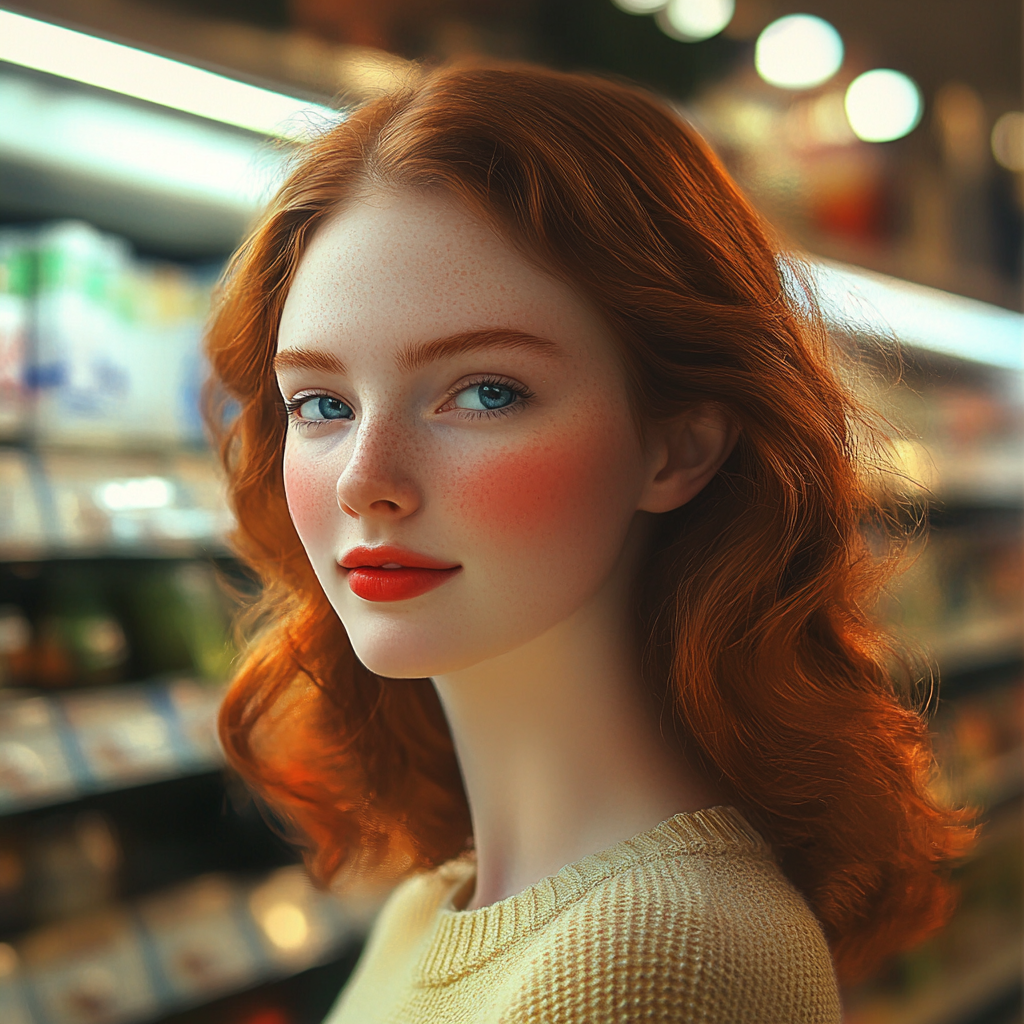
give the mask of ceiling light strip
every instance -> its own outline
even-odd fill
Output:
[[[338,122],[341,115],[330,108],[261,88],[186,63],[8,11],[0,11],[0,60],[262,134],[289,139],[303,139],[313,129]]]

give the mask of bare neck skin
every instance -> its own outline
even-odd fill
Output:
[[[478,909],[519,892],[570,863],[651,828],[678,813],[706,808],[719,802],[713,787],[687,767],[666,741],[643,695],[636,644],[629,627],[629,584],[639,550],[639,522],[621,560],[603,588],[568,618],[518,649],[461,671],[433,678],[448,719],[467,790],[477,854],[476,888],[464,909]]]

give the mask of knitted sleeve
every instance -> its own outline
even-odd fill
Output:
[[[552,923],[536,945],[529,969],[501,1018],[501,1024],[633,1024],[840,1024],[841,1008],[832,961],[819,925],[803,899],[771,862],[739,857],[708,857],[701,866],[690,865],[685,876],[665,870],[665,864],[645,865],[608,880]]]

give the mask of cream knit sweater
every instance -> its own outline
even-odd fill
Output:
[[[767,844],[734,807],[719,806],[673,817],[657,827],[579,861],[507,899],[474,911],[455,910],[453,897],[468,893],[475,866],[468,856],[406,880],[391,895],[375,925],[359,965],[324,1024],[623,1024],[642,1021],[705,1024],[838,1024],[842,1014],[833,966],[818,920],[777,867]]]

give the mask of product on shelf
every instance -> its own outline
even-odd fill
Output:
[[[229,521],[225,514],[191,506],[188,491],[177,482],[166,458],[138,453],[89,453],[88,457],[71,450],[46,451],[40,455],[44,484],[53,504],[57,546],[74,550],[138,550],[173,553],[190,551],[197,542],[216,541]],[[212,461],[206,460],[207,474],[214,476]]]
[[[162,1003],[146,961],[144,940],[136,919],[127,910],[115,908],[83,918],[59,923],[31,934],[18,944],[24,983],[49,1024],[127,1024],[153,1017]]]
[[[131,907],[111,907],[33,931],[11,947],[0,944],[0,1009],[20,1006],[25,991],[45,1015],[46,1024],[123,1024],[142,1021],[323,963],[364,934],[368,922],[362,912],[349,913],[337,897],[314,890],[298,867],[279,869],[257,883],[223,874],[203,875],[187,883],[144,898]]]
[[[31,674],[30,669],[33,633],[31,623],[22,610],[16,605],[0,605],[0,686],[25,684]]]
[[[1015,682],[989,688],[973,694],[965,694],[943,704],[931,725],[935,735],[936,757],[941,770],[933,784],[933,792],[946,804],[968,803],[985,809],[1024,791],[1024,681],[1018,678]]]
[[[218,583],[215,570],[210,565],[199,562],[155,563],[138,576],[132,589],[133,630],[137,643],[145,646],[152,671],[187,671],[208,679],[223,679],[228,675],[235,652],[229,638],[230,627],[224,594]]]
[[[198,397],[202,374],[199,343],[214,274],[190,272],[183,267],[135,260],[125,240],[100,232],[85,223],[70,221],[46,225],[33,231],[0,231],[0,267],[7,268],[8,289],[0,289],[7,306],[18,309],[6,317],[12,326],[0,336],[0,345],[9,334],[6,376],[16,381],[7,390],[33,411],[33,431],[38,438],[65,443],[114,443],[120,446],[201,441]],[[33,343],[19,373],[18,323],[24,320],[26,308]],[[25,280],[32,284],[25,305]],[[20,270],[28,258],[32,272]]]
[[[59,813],[32,825],[26,838],[26,884],[30,918],[36,921],[56,921],[108,906],[115,897],[117,874],[122,858],[121,847],[112,821],[101,812],[92,810],[73,813]]]
[[[134,452],[47,450],[31,457],[16,449],[0,449],[0,557],[9,560],[63,552],[82,554],[98,552],[187,555],[198,547],[220,547],[234,521],[223,500],[222,490],[212,458],[203,452],[174,458]]]
[[[1019,658],[1024,654],[1024,562],[1016,516],[977,526],[936,529],[911,553],[913,560],[906,572],[895,581],[881,609],[884,616],[909,638],[920,642],[946,675],[974,665]]]
[[[70,797],[78,791],[79,784],[72,770],[61,734],[61,727],[51,702],[42,696],[0,701],[0,814],[22,806],[50,802]]]
[[[37,646],[33,683],[38,686],[96,685],[120,681],[131,653],[122,624],[109,606],[100,575],[81,566],[61,566],[54,569],[54,580],[37,627]]]
[[[171,455],[171,473],[181,490],[183,508],[187,508],[192,518],[190,528],[193,536],[200,538],[223,538],[234,527],[234,519],[228,507],[225,485],[221,473],[216,469],[209,453],[204,451],[182,451]],[[187,532],[183,525],[182,532]]]
[[[158,964],[175,1003],[199,1002],[248,985],[265,974],[259,948],[253,940],[251,925],[245,914],[240,890],[236,882],[224,876],[214,875],[200,878],[178,888],[143,901],[139,907],[139,914],[152,944]]]
[[[47,539],[43,513],[38,500],[38,490],[34,483],[28,460],[24,453],[16,449],[0,449],[0,551],[10,559],[33,554],[43,548]]]
[[[0,435],[18,434],[24,429],[28,383],[30,330],[31,322],[31,295],[33,283],[33,259],[29,237],[24,231],[0,230]]]
[[[224,695],[223,688],[189,679],[177,679],[167,685],[167,698],[176,718],[194,764],[201,768],[219,763],[222,756],[216,725],[217,714]]]
[[[911,494],[925,494],[942,502],[1018,507],[1024,500],[1024,386],[1019,372],[974,370],[970,372],[916,378],[912,372],[910,382],[892,385],[882,377],[866,377],[861,386],[869,406],[881,409],[903,435],[895,442],[895,454],[904,477],[902,487]]]
[[[64,695],[61,704],[89,778],[101,785],[124,784],[176,774],[179,758],[169,721],[154,704],[148,692],[141,688],[119,687]]]
[[[179,775],[208,771],[222,763],[215,723],[223,688],[180,678],[160,685],[126,685],[66,693],[59,697],[8,697],[0,701],[0,815],[60,801],[83,793],[124,788]]]
[[[234,521],[222,501],[222,488],[211,456],[201,453],[175,459],[138,452],[47,450],[35,455],[36,477],[30,476],[28,459],[19,451],[0,448],[0,556],[8,559],[64,551],[77,554],[100,552],[188,555],[199,545],[219,547]]]

